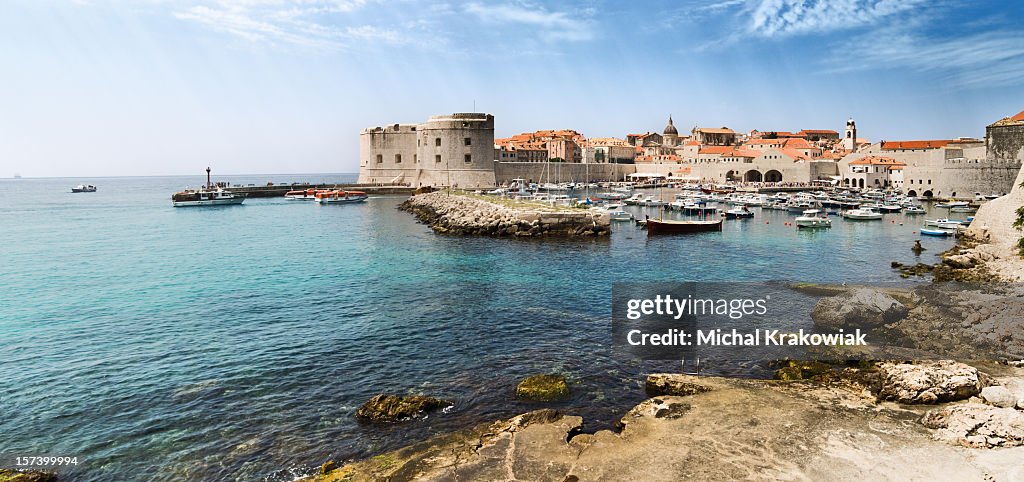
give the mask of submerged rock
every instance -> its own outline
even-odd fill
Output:
[[[983,384],[981,376],[976,368],[950,360],[901,363],[886,362],[878,364],[878,399],[910,404],[929,404],[967,399],[980,393]]]
[[[7,469],[0,469],[0,482],[57,482],[58,478],[55,473],[42,471],[19,471]]]
[[[711,385],[702,382],[700,377],[691,375],[668,373],[670,374],[649,374],[646,380],[645,387],[646,394],[651,397],[655,397],[668,395],[675,396],[687,396],[710,391],[714,389]]]
[[[836,296],[821,299],[815,307],[811,315],[816,326],[831,329],[839,329],[872,328],[897,321],[905,317],[909,310],[905,305],[890,295],[880,290],[869,288],[858,288]]]
[[[1004,447],[1024,445],[1024,413],[1010,408],[1002,408],[974,403],[969,403],[931,410],[924,415],[921,421],[926,427],[938,430],[934,438],[973,448]]]
[[[453,402],[420,395],[402,396],[391,394],[380,394],[373,397],[358,409],[356,413],[357,417],[376,422],[395,422],[419,416],[428,412],[453,405]]]
[[[535,401],[551,401],[564,399],[569,396],[569,388],[565,377],[560,375],[542,374],[544,375],[534,375],[522,380],[516,387],[516,394],[518,398]]]
[[[990,386],[982,389],[980,393],[981,398],[988,404],[998,407],[1007,408],[1013,408],[1016,404],[1017,400],[1013,393],[1004,387],[1000,386]]]

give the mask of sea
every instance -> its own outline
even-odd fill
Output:
[[[371,456],[443,433],[547,406],[585,417],[584,431],[613,428],[626,409],[642,400],[645,373],[693,370],[678,362],[636,360],[617,353],[611,345],[611,289],[615,282],[700,281],[903,282],[889,263],[935,262],[935,255],[953,244],[952,239],[919,237],[922,220],[947,214],[943,211],[921,216],[893,214],[873,223],[835,220],[833,228],[805,232],[790,225],[794,214],[756,209],[753,220],[727,220],[721,233],[649,238],[635,223],[615,223],[610,238],[542,240],[442,236],[398,209],[402,196],[375,196],[358,205],[326,205],[281,199],[248,199],[241,207],[173,208],[171,193],[206,181],[199,177],[0,179],[0,467],[14,468],[19,456],[75,456],[78,464],[58,468],[63,481],[287,481],[312,472],[328,459],[340,462]],[[377,393],[424,394],[455,401],[451,409],[390,426],[361,423],[353,412]],[[514,398],[516,381],[539,372],[567,375],[573,393],[568,400],[543,405]],[[231,184],[355,181],[355,174],[223,176]],[[701,373],[745,377],[770,377],[770,368],[759,362],[711,362],[704,363]],[[99,186],[96,193],[69,193],[79,183]],[[918,258],[909,249],[918,238],[927,250]],[[642,218],[646,208],[626,207]]]

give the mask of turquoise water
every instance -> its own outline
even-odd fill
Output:
[[[16,455],[78,456],[81,465],[61,470],[68,480],[288,480],[327,460],[367,456],[442,432],[538,407],[515,401],[511,394],[518,378],[540,372],[562,372],[572,379],[573,398],[553,406],[584,415],[589,429],[609,427],[627,407],[642,399],[642,373],[679,366],[622,359],[610,351],[610,294],[613,281],[711,280],[890,281],[898,279],[889,267],[890,261],[915,262],[910,247],[925,216],[886,215],[884,222],[835,222],[832,229],[806,232],[784,225],[793,215],[760,209],[753,220],[727,221],[723,233],[649,239],[631,223],[617,224],[610,239],[551,241],[442,237],[395,209],[402,197],[374,197],[362,205],[328,206],[277,199],[251,199],[237,207],[174,209],[169,194],[202,178],[0,179],[0,466],[11,466]],[[457,401],[452,411],[396,426],[362,425],[352,415],[359,404],[378,392],[425,393]],[[228,177],[232,183],[354,180],[352,175]],[[756,377],[765,373],[759,365],[709,365],[705,372]],[[925,263],[954,241],[925,238]],[[99,186],[97,194],[69,194],[69,188],[84,182]]]

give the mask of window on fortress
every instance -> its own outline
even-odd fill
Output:
[[[464,145],[466,146],[470,146],[471,144],[471,138],[464,138]]]
[[[435,138],[435,146],[440,147],[441,145],[441,139],[439,138]]]
[[[467,163],[471,163],[472,161],[472,159],[471,154],[466,154],[464,158],[465,162]]]
[[[377,163],[381,163],[383,162],[383,158],[382,154],[378,154],[376,157],[376,161]]]
[[[435,163],[440,163],[441,161],[441,155],[436,155],[435,158]]]
[[[395,163],[400,163],[402,162],[402,158],[401,154],[395,154]]]
[[[930,185],[931,183],[931,179],[929,179],[927,183]]]
[[[415,153],[414,155],[413,160],[414,163],[418,163],[418,157]]]

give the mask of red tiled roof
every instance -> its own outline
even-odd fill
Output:
[[[780,151],[788,156],[793,158],[796,160],[806,160],[810,158],[803,153],[795,149],[789,148],[784,148]]]
[[[798,133],[812,135],[818,134],[816,135],[838,135],[838,132],[833,130],[823,130],[807,129],[802,130]]]
[[[883,142],[881,146],[882,150],[911,149],[932,149],[944,147],[949,144],[952,140],[917,140],[913,141],[893,141]]]
[[[699,154],[724,154],[733,150],[733,146],[704,146],[699,149]]]
[[[710,134],[735,134],[734,130],[724,127],[722,128],[697,128],[696,131]]]
[[[790,138],[786,139],[784,147],[790,149],[801,149],[812,148],[811,144],[802,138]]]
[[[1024,111],[1021,111],[1021,112],[1010,118],[1010,120],[1017,121],[1024,121]]]

